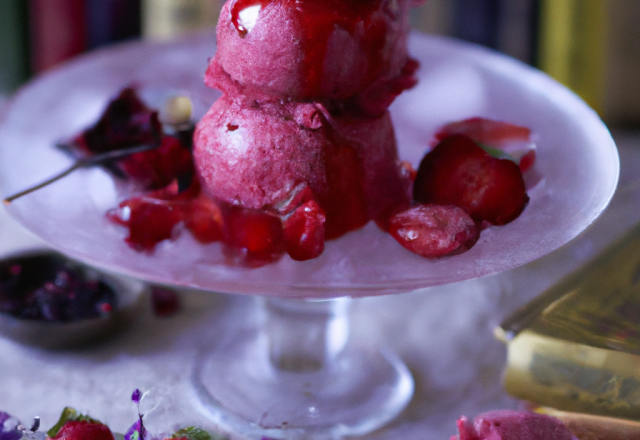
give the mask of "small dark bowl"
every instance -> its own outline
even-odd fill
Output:
[[[8,264],[24,265],[33,264],[60,265],[60,267],[70,267],[84,278],[103,281],[115,294],[116,304],[110,311],[97,316],[85,317],[78,319],[61,321],[18,317],[7,312],[0,312],[0,334],[22,343],[48,349],[62,349],[86,347],[102,341],[126,328],[142,310],[145,302],[147,287],[144,282],[132,278],[100,271],[65,257],[58,253],[50,251],[34,251],[10,256],[0,261],[0,265],[4,267]]]

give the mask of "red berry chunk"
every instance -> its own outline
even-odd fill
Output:
[[[142,251],[152,251],[156,244],[172,237],[174,227],[183,219],[181,209],[173,203],[150,196],[127,199],[119,204],[119,208],[108,213],[108,217],[115,222],[129,228],[129,234],[124,240],[134,249]]]
[[[175,227],[181,222],[190,230],[196,239],[205,244],[222,238],[222,217],[220,209],[215,203],[201,194],[199,184],[194,180],[189,188],[179,193],[176,181],[161,190],[152,192],[145,196],[133,198],[121,202],[118,209],[110,211],[107,215],[110,220],[129,228],[129,236],[124,240],[135,249],[140,250],[151,251],[159,242],[173,237]]]
[[[114,436],[106,425],[99,423],[95,423],[84,421],[69,421],[64,425],[53,439],[56,440],[114,440]]]
[[[414,253],[427,258],[434,258],[461,253],[471,248],[476,242],[479,236],[479,231],[471,217],[462,209],[455,206],[429,205],[417,205],[391,217],[389,224],[389,232],[402,246]]]
[[[467,136],[476,142],[496,147],[503,145],[508,142],[517,141],[530,141],[531,130],[526,127],[516,125],[506,122],[476,117],[448,124],[441,128],[435,136],[436,142],[441,141],[453,135],[462,134]]]
[[[283,229],[285,248],[290,257],[295,260],[302,261],[318,257],[324,251],[324,228],[325,216],[322,210],[315,201],[311,200],[298,207],[283,223]]]
[[[210,243],[223,239],[223,233],[222,229],[223,221],[222,214],[219,206],[204,195],[200,194],[184,207],[184,219],[186,228],[191,232],[196,240],[202,243]]]
[[[446,205],[454,205],[462,208],[477,222],[485,222],[495,225],[503,225],[517,218],[525,207],[529,199],[526,192],[522,174],[517,164],[510,160],[493,158],[465,135],[455,135],[445,139],[422,159],[414,184],[414,199],[419,202]]]
[[[282,233],[282,223],[280,217],[265,211],[247,209],[233,205],[226,205],[223,213],[225,221],[224,234],[225,242],[230,246],[246,250],[250,254],[260,257],[282,252],[284,247]]]

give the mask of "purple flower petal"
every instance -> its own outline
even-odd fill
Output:
[[[145,430],[141,417],[129,428],[124,437],[125,440],[144,440],[146,436],[146,428]]]
[[[5,412],[0,411],[0,440],[19,440],[22,436],[22,431],[18,430],[17,427],[19,425],[19,421]]]

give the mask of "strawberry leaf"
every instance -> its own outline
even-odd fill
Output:
[[[480,147],[492,157],[498,159],[505,159],[510,160],[517,164],[518,162],[514,157],[502,150],[497,148],[494,148],[482,143],[476,142],[476,144]]]
[[[222,440],[226,437],[218,436],[213,436],[209,433],[199,428],[193,427],[187,427],[177,431],[173,434],[172,439],[202,440]]]

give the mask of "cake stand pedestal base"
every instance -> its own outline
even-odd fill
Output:
[[[317,301],[268,298],[263,301],[265,318],[259,331],[238,334],[198,358],[193,377],[194,385],[201,408],[210,418],[224,429],[253,438],[336,438],[349,435],[362,435],[381,427],[394,418],[405,408],[413,394],[414,386],[412,376],[404,364],[395,354],[379,348],[371,348],[348,338],[348,307],[350,300],[345,298]]]

